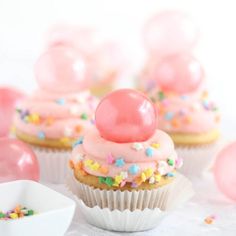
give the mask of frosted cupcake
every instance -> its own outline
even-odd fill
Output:
[[[190,175],[197,171],[203,171],[203,169],[208,168],[213,156],[214,156],[217,149],[217,145],[214,145],[219,137],[219,132],[220,116],[217,105],[211,101],[205,88],[204,73],[202,68],[198,61],[195,58],[188,54],[180,55],[170,56],[157,62],[156,67],[150,66],[146,72],[146,82],[149,81],[146,90],[150,97],[156,105],[159,113],[159,127],[170,135],[177,146],[177,150],[179,155],[184,158],[184,162],[185,164],[182,170]]]
[[[176,171],[182,164],[175,151],[173,142],[169,136],[163,131],[156,129],[156,111],[152,103],[142,94],[134,90],[126,89],[118,90],[108,95],[101,101],[96,110],[96,126],[87,131],[82,141],[73,148],[70,164],[73,174],[69,185],[71,190],[81,199],[86,206],[92,209],[98,207],[102,211],[108,211],[109,217],[114,218],[113,210],[117,210],[126,214],[131,214],[131,211],[148,209],[153,210],[158,208],[164,211],[170,207],[170,197],[176,195],[177,204],[186,200],[189,196],[189,183],[184,177],[180,177]],[[91,221],[89,222],[101,227],[120,231],[126,229],[122,227],[118,228],[114,224],[107,226]],[[183,192],[176,191],[176,187],[182,182]]]
[[[67,158],[74,142],[83,136],[84,132],[93,126],[93,116],[97,103],[97,99],[92,96],[89,91],[84,90],[85,86],[82,81],[86,79],[85,70],[82,59],[72,51],[62,47],[51,49],[43,54],[36,63],[36,76],[39,83],[40,89],[36,90],[33,94],[26,98],[18,105],[14,122],[17,138],[18,138],[34,146],[36,152],[41,166],[41,179],[47,181],[56,183],[64,181],[67,163]],[[73,69],[76,65],[76,71]]]

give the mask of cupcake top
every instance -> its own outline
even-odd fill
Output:
[[[66,93],[50,92],[39,89],[30,96],[22,101],[17,108],[17,114],[15,118],[15,125],[16,129],[28,135],[35,137],[40,140],[52,139],[59,140],[63,143],[69,143],[84,134],[84,131],[92,126],[93,122],[93,114],[98,101],[87,91],[75,93],[71,92]]]
[[[91,175],[97,177],[99,182],[107,185],[111,187],[123,188],[127,183],[133,188],[137,187],[143,183],[154,184],[158,183],[163,177],[173,177],[175,169],[181,166],[182,162],[177,156],[175,151],[173,142],[169,136],[164,132],[155,128],[156,124],[156,113],[153,104],[142,94],[136,91],[128,89],[124,89],[115,91],[104,98],[98,106],[96,112],[96,126],[91,129],[85,134],[84,138],[79,140],[73,150],[70,162],[72,167],[76,171],[80,171],[86,175]],[[108,116],[106,123],[102,122]],[[113,114],[109,116],[108,115],[112,110]]]
[[[165,92],[160,89],[156,89],[150,93],[151,98],[155,103],[157,107],[159,116],[159,127],[164,130],[171,133],[204,133],[213,130],[217,130],[219,126],[220,116],[218,109],[215,103],[210,100],[207,91],[203,89],[198,90],[194,92],[186,94],[180,94],[172,92]]]

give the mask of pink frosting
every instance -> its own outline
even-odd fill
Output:
[[[63,93],[65,94],[48,92],[40,90],[37,90],[33,95],[25,99],[18,107],[18,113],[15,117],[14,123],[17,129],[23,132],[33,136],[39,136],[40,133],[45,135],[45,138],[54,139],[59,139],[65,137],[76,138],[84,134],[84,131],[90,128],[92,123],[93,115],[95,108],[97,104],[97,100],[93,97],[87,91],[76,93]],[[29,122],[25,119],[24,113],[26,113],[30,116],[33,114],[39,116],[40,121],[39,123]],[[52,119],[53,121],[49,126],[46,119]],[[81,119],[81,115],[85,115],[87,119]],[[81,132],[78,132],[78,127],[81,127]]]
[[[156,130],[155,134],[145,142],[135,143],[142,147],[142,148],[138,150],[133,147],[134,143],[117,143],[113,142],[103,139],[95,128],[92,128],[84,137],[83,144],[75,147],[72,153],[72,160],[75,164],[81,160],[86,164],[86,160],[90,160],[108,168],[108,174],[102,174],[101,172],[93,170],[85,165],[84,166],[84,170],[88,173],[95,176],[114,177],[118,175],[122,172],[127,172],[128,176],[127,181],[131,182],[144,171],[149,168],[150,168],[156,171],[159,163],[159,171],[161,171],[161,175],[164,175],[168,173],[173,171],[176,167],[174,163],[172,166],[167,164],[167,161],[171,159],[175,164],[177,157],[173,142],[169,136],[164,132],[160,130]],[[151,147],[153,143],[159,144],[159,148],[152,148],[153,152],[153,156],[146,156],[146,149]],[[131,174],[128,169],[133,165],[137,165],[139,169],[136,174]],[[116,159],[123,159],[125,165],[121,166],[116,166]],[[108,158],[111,154],[114,159],[114,163],[109,163]]]
[[[184,95],[180,95],[171,93],[164,92],[164,98],[158,98],[158,90],[155,90],[155,92],[152,91],[151,96],[156,100],[156,104],[159,112],[158,121],[158,128],[159,128],[168,132],[187,133],[200,133],[207,132],[213,130],[218,129],[219,125],[219,113],[217,108],[213,102],[209,101],[207,94],[204,90],[197,91],[194,93]]]

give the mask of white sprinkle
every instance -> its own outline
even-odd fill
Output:
[[[127,179],[128,177],[128,173],[123,171],[123,172],[120,173],[120,175],[121,175],[123,179]]]
[[[153,175],[151,178],[150,176],[149,182],[150,184],[154,184],[155,183],[155,179]]]
[[[168,165],[165,161],[161,161],[159,162],[158,163],[158,168],[157,169],[160,175],[165,175],[168,171]]]
[[[137,151],[143,150],[144,148],[142,144],[140,143],[133,143],[132,148],[136,150]]]

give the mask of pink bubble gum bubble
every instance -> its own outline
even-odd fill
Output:
[[[36,62],[35,69],[36,78],[38,83],[41,88],[47,90],[57,92],[71,92],[86,89],[90,86],[87,80],[88,72],[86,62],[79,52],[71,47],[65,46],[58,46],[49,49],[39,57],[38,61]]]
[[[9,134],[10,128],[12,124],[12,119],[15,112],[15,107],[18,101],[22,99],[24,96],[22,92],[12,88],[4,87],[0,87],[0,137],[2,136],[6,136]]]
[[[135,142],[144,141],[150,138],[154,134],[157,124],[157,120],[156,111],[154,106],[150,100],[143,94],[137,91],[130,89],[121,89],[110,93],[104,97],[98,106],[96,110],[95,115],[96,125],[102,137],[107,140],[119,143]]]
[[[0,182],[6,182],[16,180],[20,180],[24,179],[38,181],[39,179],[39,167],[37,159],[35,155],[29,146],[20,141],[14,139],[4,138],[0,138]]]
[[[152,73],[151,77],[155,82],[157,86],[164,90],[172,91],[180,94],[185,93],[191,92],[195,90],[200,86],[203,81],[204,75],[204,71],[201,65],[194,57],[189,54],[183,54],[179,55],[175,55],[166,57],[161,60],[157,65]]]
[[[236,202],[236,150],[236,142],[232,143],[221,150],[218,155],[214,165],[214,175],[217,185],[221,191],[223,193],[229,198]]]
[[[164,11],[154,16],[149,20],[145,26],[143,35],[144,39],[145,46],[149,49],[151,53],[158,55],[159,57],[168,55],[173,54],[185,52],[191,50],[195,45],[199,37],[199,30],[191,19],[185,13],[176,11]]]

